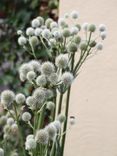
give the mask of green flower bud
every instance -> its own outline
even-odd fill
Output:
[[[34,46],[38,45],[39,41],[37,37],[35,36],[33,36],[29,38],[29,43],[33,46]]]
[[[91,41],[89,45],[91,47],[95,47],[96,46],[96,42],[95,41]]]
[[[89,25],[88,31],[89,30],[91,32],[95,32],[96,28],[97,27],[93,24]]]
[[[74,25],[79,29],[80,32],[81,29],[81,25],[79,24]]]
[[[78,44],[82,41],[81,40],[80,36],[75,36],[74,38],[74,42],[77,44]]]
[[[68,45],[68,51],[71,52],[76,52],[77,50],[77,44],[73,43],[72,43]]]
[[[80,45],[81,52],[82,51],[87,49],[87,44],[84,42],[83,41]]]
[[[68,28],[64,28],[62,33],[64,37],[69,37],[71,34],[69,29]]]

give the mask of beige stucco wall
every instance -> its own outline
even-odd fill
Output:
[[[76,124],[73,128],[69,131],[67,140],[65,156],[117,156],[117,0],[61,0],[60,5],[60,13],[61,17],[64,13],[75,9],[79,11],[80,17],[79,21],[83,22],[97,23],[95,24],[104,23],[108,26],[108,37],[104,44],[104,50],[98,55],[91,59],[86,62],[84,67],[81,72],[79,78],[74,82],[72,91],[70,109],[70,115],[75,115],[77,119]]]

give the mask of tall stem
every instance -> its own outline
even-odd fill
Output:
[[[58,107],[58,114],[62,113],[61,112],[62,106],[63,97],[63,93],[60,93],[60,95]]]

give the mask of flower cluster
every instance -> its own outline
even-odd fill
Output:
[[[27,154],[35,156],[39,155],[43,156],[47,155],[51,156],[58,155],[59,149],[60,151],[59,155],[63,156],[66,135],[67,129],[69,104],[70,92],[72,83],[79,73],[80,68],[87,59],[97,53],[98,51],[103,49],[103,45],[102,41],[106,38],[106,27],[104,24],[100,24],[98,27],[94,24],[84,23],[79,25],[79,13],[76,11],[72,11],[71,14],[65,14],[63,18],[59,18],[57,23],[51,19],[44,20],[42,17],[38,17],[32,20],[31,26],[27,28],[25,32],[18,30],[18,36],[19,34],[18,42],[30,55],[34,56],[34,60],[31,60],[28,62],[23,63],[19,69],[19,76],[21,81],[29,83],[32,88],[31,92],[27,95],[20,93],[15,94],[12,90],[6,90],[1,93],[1,103],[8,112],[9,116],[5,116],[1,118],[0,122],[4,124],[4,139],[9,139],[13,138],[21,143],[22,152],[22,156],[28,156]],[[29,127],[29,131],[24,138],[23,134],[21,134],[22,130],[21,126],[21,122]],[[40,47],[43,48],[46,55],[41,57],[36,56],[35,50],[39,52]],[[75,122],[75,118],[73,115],[70,119],[70,123],[72,126]],[[74,21],[72,26],[68,24],[68,18]],[[4,151],[1,147],[0,151],[4,156]],[[65,104],[64,102],[64,96],[67,96]],[[81,31],[83,31],[83,35],[79,35]],[[65,109],[62,109],[64,105]],[[11,136],[15,135],[15,137]]]

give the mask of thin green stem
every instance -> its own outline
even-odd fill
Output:
[[[61,112],[62,106],[63,97],[63,93],[60,93],[59,101],[58,106],[58,114],[62,113]]]

